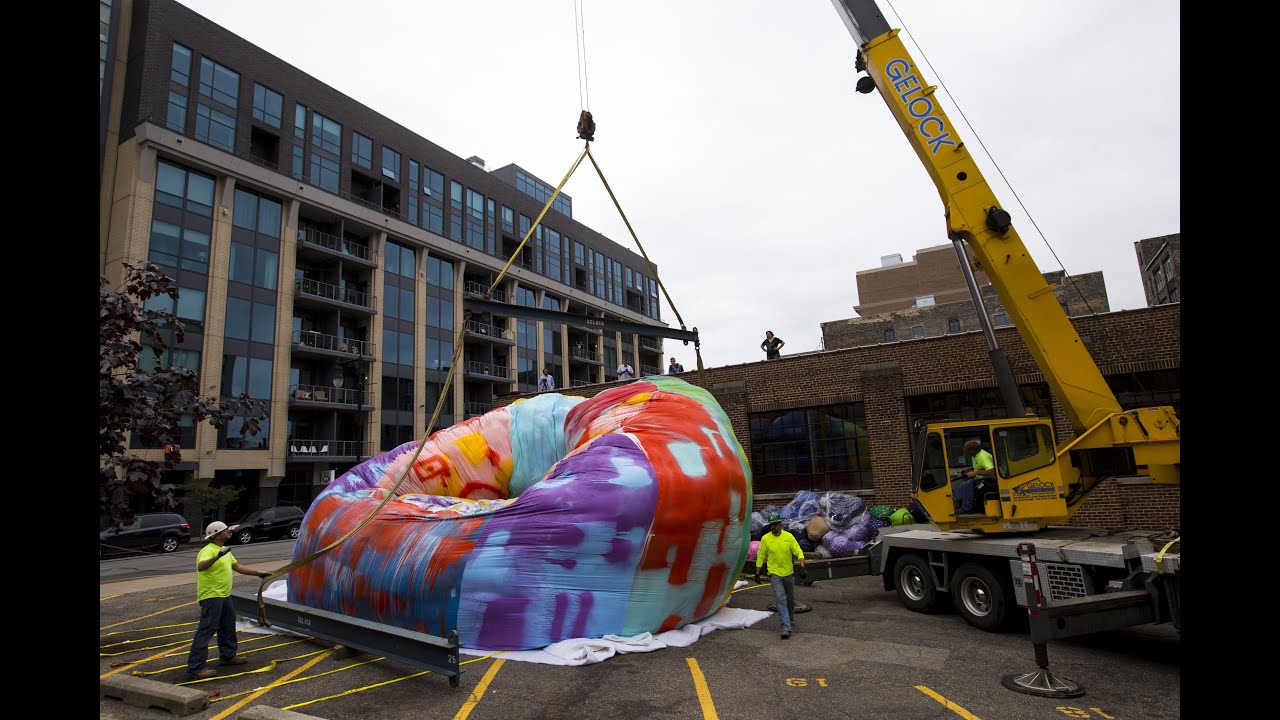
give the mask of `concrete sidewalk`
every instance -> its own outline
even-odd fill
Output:
[[[100,584],[100,599],[135,592],[160,588],[196,584],[196,572],[192,572],[116,581],[108,581]],[[273,571],[288,564],[288,560],[271,562],[255,562],[252,567],[263,570]]]

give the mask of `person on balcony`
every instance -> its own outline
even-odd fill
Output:
[[[623,381],[632,379],[634,376],[634,370],[632,366],[624,361],[617,366],[616,372],[618,380]]]
[[[544,368],[543,373],[540,377],[538,383],[538,390],[539,392],[555,390],[555,380],[549,368]]]
[[[668,374],[674,374],[684,372],[683,364],[678,363],[676,357],[672,356],[670,359],[668,370]]]

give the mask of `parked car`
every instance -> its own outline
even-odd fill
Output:
[[[170,512],[136,514],[134,522],[118,531],[110,528],[100,531],[100,556],[122,552],[156,550],[168,553],[177,550],[180,545],[188,542],[191,538],[190,526],[182,515]]]
[[[290,506],[277,506],[257,510],[244,517],[236,524],[232,537],[234,542],[241,544],[248,544],[256,538],[270,537],[275,538],[297,538],[299,533],[304,512],[301,508]]]

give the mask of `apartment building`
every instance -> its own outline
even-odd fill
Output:
[[[155,262],[177,281],[181,297],[163,304],[184,322],[186,337],[162,359],[197,371],[203,393],[230,397],[244,392],[270,403],[270,418],[261,423],[240,417],[221,430],[191,423],[180,438],[184,461],[166,480],[246,489],[225,514],[231,520],[250,510],[282,503],[306,505],[330,479],[374,455],[422,436],[442,394],[446,399],[435,429],[487,412],[505,394],[533,391],[542,367],[550,367],[560,389],[609,382],[622,359],[648,375],[663,368],[662,323],[657,284],[644,258],[573,219],[572,197],[560,194],[501,280],[494,283],[555,188],[514,163],[488,172],[479,157],[462,159],[172,0],[102,0],[100,269],[110,280],[123,278],[123,263]],[[462,328],[467,299],[486,299],[507,305],[472,314]],[[600,319],[653,327],[653,333],[602,330]],[[584,319],[531,319],[521,308],[555,311]],[[189,503],[182,510],[197,521],[207,513]]]

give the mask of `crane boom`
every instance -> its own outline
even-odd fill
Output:
[[[913,493],[940,528],[960,527],[990,532],[1018,532],[1066,521],[1104,478],[1139,476],[1161,484],[1180,483],[1179,421],[1171,406],[1124,411],[1018,234],[945,112],[902,42],[899,30],[890,27],[874,0],[831,0],[858,47],[857,69],[868,74],[856,84],[860,92],[878,91],[934,183],[944,205],[947,236],[969,246],[972,269],[984,272],[1063,410],[1075,435],[1064,448],[1055,448],[1048,418],[1033,418],[933,424],[921,430],[912,478]],[[968,439],[977,439],[996,453],[998,489],[987,488],[986,501],[980,511],[962,513],[952,509],[952,483],[961,479],[947,477],[959,466],[952,461]]]

